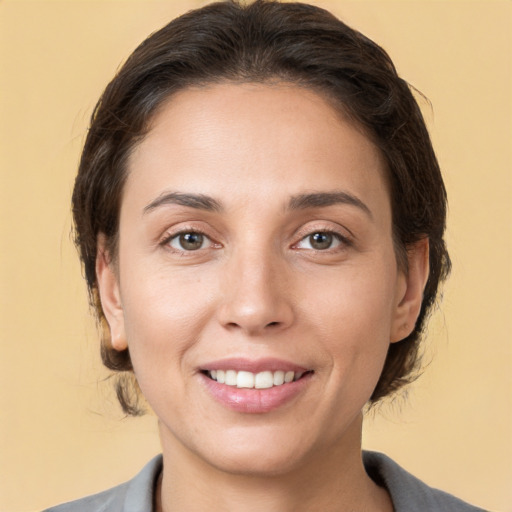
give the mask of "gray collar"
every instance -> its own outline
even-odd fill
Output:
[[[387,489],[391,497],[395,512],[485,512],[484,510],[467,504],[447,493],[431,488],[406,471],[388,457],[380,453],[363,451],[363,460],[365,468],[369,476],[379,485]],[[106,491],[73,502],[48,509],[44,512],[149,512],[154,511],[155,493],[157,482],[163,466],[162,455],[158,455],[151,460],[132,480]]]

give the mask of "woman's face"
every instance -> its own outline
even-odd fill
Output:
[[[102,300],[116,349],[129,348],[139,385],[159,419],[163,445],[228,471],[279,473],[341,449],[359,449],[360,412],[373,391],[382,370],[389,344],[410,334],[416,316],[412,299],[416,266],[407,278],[397,267],[392,238],[391,213],[382,157],[371,141],[315,93],[292,85],[225,84],[182,91],[171,98],[155,117],[149,134],[131,155],[121,208],[118,265],[114,273],[100,253],[97,267]]]

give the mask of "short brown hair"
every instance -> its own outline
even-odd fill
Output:
[[[426,319],[436,300],[439,285],[449,273],[450,261],[443,238],[446,215],[446,193],[437,160],[421,113],[408,84],[398,76],[392,61],[382,48],[323,9],[305,4],[258,0],[245,6],[235,1],[218,2],[190,12],[174,20],[148,38],[136,49],[104,91],[94,111],[81,159],[73,195],[73,210],[76,242],[83,264],[92,303],[103,326],[102,353],[103,363],[110,369],[123,372],[133,372],[128,349],[120,352],[113,349],[98,294],[95,267],[98,234],[105,234],[110,252],[115,255],[122,191],[126,175],[126,163],[132,149],[147,133],[149,124],[159,106],[175,92],[190,86],[223,82],[252,82],[285,81],[312,89],[330,99],[373,140],[385,157],[391,198],[394,243],[398,263],[406,271],[406,249],[422,238],[428,237],[430,246],[430,272],[419,317],[412,333],[402,341],[391,344],[380,379],[371,397],[372,403],[402,387],[414,377],[418,368],[419,343]],[[139,410],[135,404],[137,395],[126,383],[117,385],[118,397],[125,412],[136,415]]]

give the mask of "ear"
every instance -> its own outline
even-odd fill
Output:
[[[96,261],[96,274],[98,290],[102,308],[110,330],[111,340],[111,344],[114,349],[120,351],[124,350],[128,347],[125,333],[124,316],[120,294],[119,281],[117,272],[111,256],[106,248],[106,239],[104,235],[100,234],[98,238]]]
[[[413,330],[420,311],[423,299],[423,293],[429,274],[429,243],[428,238],[424,238],[407,248],[408,272],[400,271],[395,310],[391,333],[391,342],[397,342],[409,336]]]

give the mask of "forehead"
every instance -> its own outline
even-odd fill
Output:
[[[228,83],[185,89],[172,96],[160,109],[153,119],[147,136],[135,149],[129,160],[125,197],[136,195],[147,200],[168,188],[195,193],[204,193],[229,199],[229,193],[236,188],[239,195],[245,192],[248,197],[290,195],[306,192],[342,189],[363,195],[387,195],[384,177],[384,163],[380,152],[368,137],[350,122],[324,98],[311,90],[288,84],[240,84]]]

